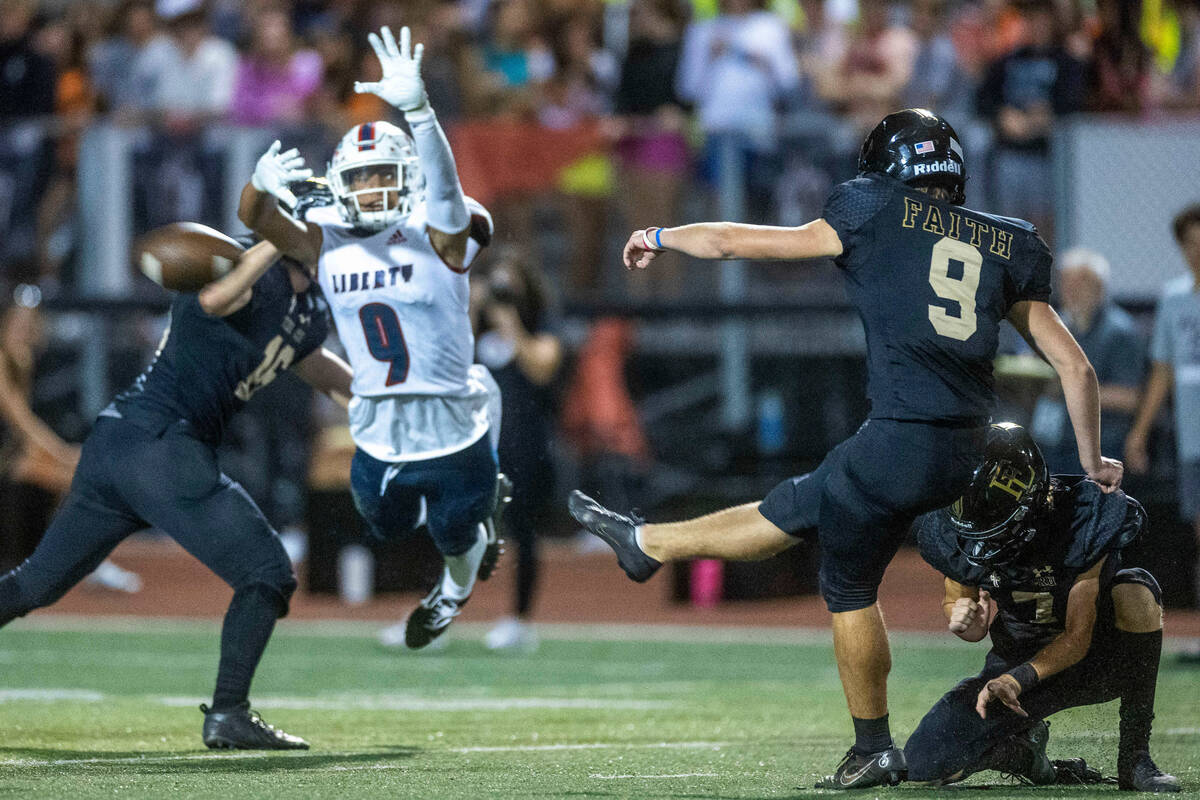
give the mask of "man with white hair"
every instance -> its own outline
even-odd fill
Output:
[[[1058,274],[1062,317],[1096,370],[1104,424],[1101,435],[1101,451],[1120,453],[1137,407],[1141,382],[1145,371],[1145,345],[1132,318],[1108,298],[1107,287],[1111,268],[1107,259],[1100,253],[1085,247],[1076,247],[1062,255]],[[1031,430],[1053,472],[1075,474],[1082,472],[1060,387],[1055,379],[1036,405]]]

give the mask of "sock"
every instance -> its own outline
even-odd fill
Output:
[[[443,555],[445,566],[442,582],[442,594],[458,600],[464,600],[471,594],[486,546],[486,533],[481,523],[478,527],[478,540],[465,553],[455,556]]]
[[[1140,751],[1148,751],[1152,722],[1154,718],[1154,704],[1162,641],[1162,629],[1152,632],[1142,633],[1118,632],[1121,644],[1117,656],[1122,657],[1125,689],[1121,697],[1119,712],[1119,758],[1128,758]]]
[[[273,589],[259,583],[236,591],[225,617],[221,637],[221,652],[216,686],[211,709],[223,711],[233,707],[246,705],[252,678],[271,635],[277,618],[283,612],[285,600]]]
[[[851,716],[856,738],[853,750],[860,755],[868,755],[888,749],[894,745],[890,734],[889,715],[885,715],[879,718],[871,719],[863,719]]]

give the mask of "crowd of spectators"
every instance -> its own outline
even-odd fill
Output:
[[[1055,119],[1080,111],[1149,115],[1200,109],[1200,4],[1192,0],[682,0],[97,0],[1,0],[0,13],[0,229],[6,233],[5,270],[56,278],[69,260],[79,133],[100,115],[120,124],[150,126],[158,144],[145,144],[146,162],[175,172],[150,178],[149,185],[179,184],[174,195],[193,194],[202,207],[219,188],[219,159],[198,143],[212,122],[265,127],[309,141],[318,155],[352,124],[389,116],[376,97],[353,93],[354,80],[375,78],[365,34],[383,24],[408,24],[426,46],[425,77],[434,106],[449,129],[471,121],[505,119],[548,131],[587,131],[593,151],[564,153],[538,187],[482,186],[514,240],[534,232],[535,201],[555,197],[566,237],[559,290],[585,292],[602,286],[606,236],[634,225],[679,219],[684,204],[706,196],[688,186],[716,188],[732,164],[751,219],[812,215],[825,187],[848,174],[861,133],[892,108],[930,106],[953,120],[981,120],[994,149],[973,203],[1034,220],[1052,237],[1048,148]],[[669,297],[683,284],[669,264],[659,276],[643,277],[633,290]],[[138,207],[191,210],[186,201],[155,196]],[[21,122],[38,121],[51,136],[41,147]],[[534,133],[522,138],[535,153],[557,149]],[[176,155],[190,147],[199,151],[182,163]],[[811,198],[796,200],[807,184]]]

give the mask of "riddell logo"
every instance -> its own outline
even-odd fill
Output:
[[[962,166],[953,160],[946,159],[932,162],[925,164],[915,164],[913,167],[913,172],[915,176],[948,172],[957,175],[962,175]]]
[[[406,242],[406,238],[401,230],[397,229],[392,234],[387,241],[387,245],[390,246],[400,244]]]

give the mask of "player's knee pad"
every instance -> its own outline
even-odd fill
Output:
[[[235,595],[260,598],[276,608],[277,616],[282,617],[288,613],[290,599],[297,588],[298,584],[290,564],[273,564],[254,571],[235,587]]]
[[[1157,604],[1161,606],[1163,597],[1161,587],[1151,572],[1139,567],[1120,569],[1112,578],[1112,586],[1133,584],[1143,586],[1148,589]]]
[[[841,574],[833,567],[827,567],[827,560],[823,558],[819,573],[819,586],[828,609],[832,613],[850,612],[869,607],[876,603],[878,591],[878,583],[854,578]]]

